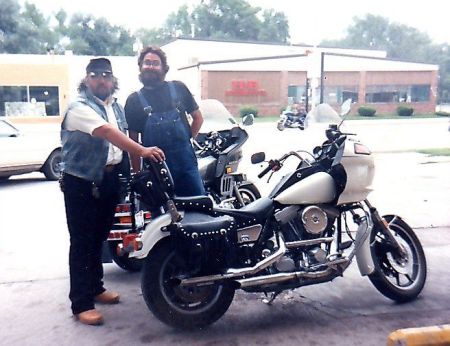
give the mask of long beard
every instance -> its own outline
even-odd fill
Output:
[[[139,78],[143,85],[147,87],[153,87],[161,83],[164,79],[164,75],[158,71],[143,71],[139,73]]]

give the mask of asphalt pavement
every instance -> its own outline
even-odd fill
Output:
[[[179,345],[385,345],[390,332],[402,328],[450,324],[450,296],[448,288],[450,281],[450,158],[431,157],[406,150],[421,147],[450,147],[448,133],[438,133],[440,124],[425,123],[406,130],[403,122],[395,131],[388,126],[390,133],[396,133],[403,143],[396,149],[394,140],[376,134],[385,124],[359,125],[374,151],[377,169],[370,200],[383,213],[394,213],[402,216],[416,231],[424,247],[428,263],[428,279],[423,293],[418,300],[408,304],[394,304],[377,292],[368,279],[360,276],[356,265],[351,266],[344,276],[332,282],[285,292],[270,306],[263,304],[260,295],[238,292],[230,309],[218,322],[202,331],[187,333],[174,330],[157,321],[145,306],[140,289],[140,275],[128,273],[113,264],[105,264],[105,282],[107,287],[122,293],[122,302],[115,306],[98,306],[105,318],[105,325],[100,327],[85,326],[72,320],[68,297],[69,283],[67,262],[68,240],[62,196],[56,182],[45,181],[39,173],[18,177],[0,185],[0,345]],[[291,132],[274,132],[268,124],[249,128],[251,139],[244,150],[245,156],[241,166],[264,193],[268,193],[274,181],[268,183],[254,178],[262,167],[249,165],[248,158],[251,152],[263,150],[270,155],[276,155],[298,135]],[[416,140],[416,135],[425,133],[425,139]],[[392,142],[390,150],[386,150],[388,140]]]

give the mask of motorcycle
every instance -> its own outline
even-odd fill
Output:
[[[239,209],[215,208],[210,198],[205,197],[179,198],[174,196],[170,173],[164,163],[152,166],[150,170],[135,176],[132,184],[139,198],[156,206],[163,206],[165,212],[145,226],[145,231],[129,240],[130,257],[144,259],[141,281],[142,293],[148,308],[159,320],[175,328],[186,329],[202,328],[213,323],[226,313],[238,288],[248,292],[263,292],[271,303],[282,291],[330,281],[343,274],[355,258],[361,275],[367,276],[378,291],[388,298],[398,302],[407,302],[416,298],[423,289],[427,274],[427,263],[421,243],[411,227],[400,216],[393,214],[381,216],[368,199],[374,174],[374,161],[370,150],[353,134],[343,131],[340,117],[329,105],[320,104],[308,114],[308,126],[314,127],[314,120],[321,127],[321,117],[334,120],[325,130],[326,140],[309,154],[302,151],[289,151],[280,158],[271,160],[259,175],[260,179],[268,173],[275,174],[289,159],[298,161],[292,171],[282,177],[271,193]],[[252,162],[261,163],[265,158],[263,152],[252,155]]]
[[[306,115],[307,115],[304,108],[296,104],[293,105],[289,106],[288,105],[287,109],[280,114],[280,119],[277,123],[277,130],[282,131],[286,128],[298,128],[302,131],[304,128]]]
[[[240,208],[262,197],[257,187],[247,179],[246,175],[237,172],[239,164],[242,158],[242,145],[248,140],[248,133],[238,123],[231,114],[220,101],[213,99],[205,99],[198,103],[204,119],[202,130],[193,141],[200,173],[207,193],[219,207],[234,208]],[[103,256],[103,263],[109,263],[114,262],[123,269],[134,272],[140,270],[142,265],[141,261],[134,258],[129,258],[127,253],[117,253],[117,247],[127,235],[142,231],[147,223],[151,220],[151,215],[148,211],[140,210],[138,203],[132,204],[135,198],[130,197],[130,190],[128,189],[126,201],[117,206],[113,227],[104,245]],[[250,126],[253,122],[253,116],[243,117],[243,126]],[[126,179],[123,184],[129,184]]]

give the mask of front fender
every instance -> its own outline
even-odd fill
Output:
[[[150,222],[145,228],[140,238],[143,245],[140,250],[129,253],[129,257],[141,258],[145,258],[153,247],[162,239],[170,235],[170,232],[164,232],[160,229],[167,226],[172,222],[170,214],[163,214]]]
[[[373,223],[371,218],[368,214],[365,220],[364,218],[358,228],[355,243],[356,253],[356,257],[359,270],[362,276],[369,275],[374,271],[375,267],[372,256],[370,245],[370,237],[373,227]]]

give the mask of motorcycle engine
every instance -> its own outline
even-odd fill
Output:
[[[327,228],[328,222],[328,218],[327,214],[323,209],[318,206],[312,205],[314,206],[309,206],[303,209],[301,213],[301,218],[303,225],[305,229],[308,233],[316,235],[321,233]]]

